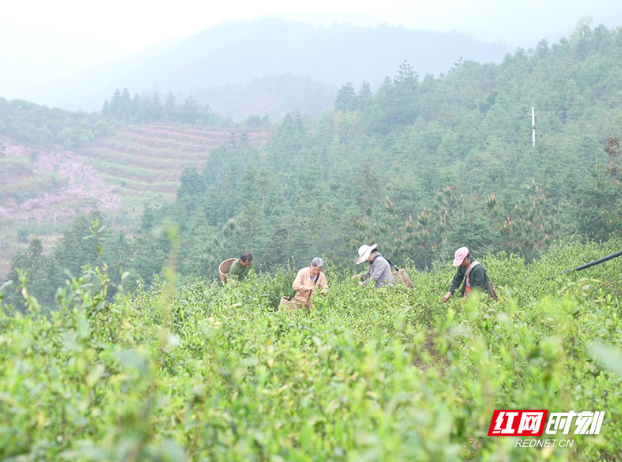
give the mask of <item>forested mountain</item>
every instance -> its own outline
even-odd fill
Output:
[[[182,99],[176,98],[170,91],[167,96],[155,93],[142,98],[136,94],[132,96],[127,89],[122,90],[116,89],[104,102],[100,112],[86,113],[82,111],[71,111],[43,106],[23,100],[10,100],[0,97],[0,156],[7,142],[5,138],[14,143],[21,143],[40,148],[72,148],[86,144],[103,135],[114,134],[117,123],[154,121],[172,124],[195,125],[201,127],[234,127],[236,124],[213,113],[208,105],[203,105],[190,95]]]
[[[117,88],[111,98],[103,104],[102,113],[106,116],[111,116],[121,120],[170,122],[176,120],[188,124],[230,126],[250,118],[262,118],[267,121],[278,121],[288,112],[299,112],[316,117],[325,109],[332,106],[338,87],[326,84],[308,77],[302,77],[289,74],[271,75],[256,79],[246,84],[232,84],[215,87],[208,90],[196,88],[176,95],[169,91],[167,95],[161,94],[159,90],[145,91],[131,95],[126,87],[122,92]],[[171,111],[168,106],[176,106],[175,101],[184,102]]]
[[[209,90],[215,86],[247,83],[262,77],[286,74],[309,77],[329,85],[339,85],[349,81],[357,85],[364,80],[375,82],[394,72],[395,68],[406,58],[421,75],[446,72],[459,58],[499,62],[511,48],[506,45],[483,43],[471,37],[456,32],[444,33],[408,29],[384,25],[376,28],[340,24],[327,27],[315,27],[304,23],[271,18],[257,20],[223,23],[190,36],[178,43],[163,48],[159,54],[137,55],[133,66],[131,57],[122,61],[118,66],[110,65],[87,71],[42,89],[42,95],[55,95],[53,100],[46,99],[45,103],[74,109],[95,110],[101,108],[101,102],[117,88],[128,88],[133,94],[158,88],[164,92],[189,92],[193,89]],[[306,110],[303,105],[295,110]],[[200,102],[213,104],[209,100]]]
[[[177,101],[171,93],[162,99],[133,97],[126,91],[116,91],[104,105],[103,113],[72,112],[56,108],[52,109],[22,100],[6,101],[0,97],[0,279],[7,273],[16,249],[34,235],[42,239],[47,249],[62,236],[63,231],[79,211],[99,210],[107,213],[107,224],[133,233],[139,221],[145,203],[174,200],[183,168],[190,166],[201,168],[212,149],[237,138],[255,146],[260,145],[272,129],[267,118],[252,117],[240,124],[222,118],[190,97]]]
[[[247,250],[254,254],[256,264],[272,270],[293,260],[304,265],[312,256],[325,255],[331,267],[350,268],[360,244],[378,242],[381,252],[397,263],[410,262],[422,270],[447,259],[455,248],[467,244],[477,255],[502,251],[520,254],[530,262],[555,239],[606,240],[621,233],[620,137],[622,125],[622,29],[593,28],[581,22],[570,38],[551,45],[542,40],[535,49],[508,54],[501,64],[460,61],[444,77],[419,77],[409,63],[403,63],[393,78],[386,78],[375,93],[368,84],[341,86],[333,110],[315,120],[295,112],[285,117],[272,140],[261,149],[238,143],[224,145],[210,154],[203,170],[185,169],[175,203],[155,204],[144,213],[139,237],[127,241],[108,230],[104,236],[111,266],[129,271],[134,281],[141,276],[148,284],[162,269],[174,248],[182,276],[216,278],[218,262]],[[64,240],[64,251],[54,253],[61,262],[81,258],[69,245],[77,236],[89,234],[87,218],[80,219]],[[16,258],[14,266],[43,267],[36,246]],[[536,109],[537,147],[532,146],[531,106]],[[95,264],[95,253],[80,262]]]

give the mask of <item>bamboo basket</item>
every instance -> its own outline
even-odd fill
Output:
[[[412,282],[404,269],[400,269],[397,271],[393,272],[393,275],[396,281],[403,283],[409,288],[413,288],[414,284]]]
[[[219,266],[219,270],[220,278],[223,284],[227,282],[227,275],[232,265],[237,259],[235,258],[231,258],[222,262]]]
[[[279,306],[281,308],[292,310],[309,307],[311,310],[312,306],[311,302],[308,307],[307,304],[307,303],[300,301],[296,299],[296,292],[292,296],[288,296],[282,297],[280,301]],[[310,301],[313,291],[314,290],[310,290],[310,292],[307,301],[308,302]]]
[[[294,296],[290,296],[292,297],[282,297],[280,301],[279,307],[282,308],[286,309],[293,310],[304,307],[303,303],[296,300]]]

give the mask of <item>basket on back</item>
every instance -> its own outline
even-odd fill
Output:
[[[415,286],[412,282],[404,269],[400,269],[392,273],[396,281],[403,283],[409,288],[413,288]]]
[[[232,265],[237,259],[235,258],[231,258],[222,262],[219,266],[219,270],[220,278],[223,284],[227,282],[227,275]]]

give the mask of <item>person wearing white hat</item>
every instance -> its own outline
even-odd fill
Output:
[[[453,279],[452,284],[443,298],[444,302],[448,301],[456,290],[462,285],[463,281],[466,281],[461,289],[461,295],[464,299],[470,294],[471,290],[476,288],[489,294],[493,299],[497,300],[496,293],[493,289],[485,269],[479,262],[473,260],[467,247],[461,247],[455,253],[455,257],[452,266],[459,267]]]
[[[366,261],[369,263],[369,270],[353,277],[356,278],[361,278],[365,275],[369,275],[369,279],[358,283],[361,285],[365,285],[374,280],[376,288],[382,287],[387,284],[393,284],[395,280],[392,273],[390,264],[377,250],[377,244],[370,245],[362,245],[358,251],[359,257],[356,262],[356,264],[360,264]]]

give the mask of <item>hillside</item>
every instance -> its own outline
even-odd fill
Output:
[[[96,209],[106,213],[114,226],[131,234],[136,230],[145,204],[170,202],[175,199],[183,169],[191,167],[201,170],[212,150],[223,144],[237,144],[241,146],[258,147],[269,137],[267,132],[214,129],[199,129],[168,125],[128,125],[118,127],[114,135],[101,136],[70,151],[11,144],[7,139],[3,139],[4,151],[0,155],[0,234],[2,241],[0,248],[0,274],[5,274],[19,242],[26,243],[31,234],[45,236],[46,241],[55,241],[75,214]]]
[[[487,44],[457,32],[442,33],[382,25],[376,28],[340,24],[327,27],[316,27],[299,22],[271,18],[225,23],[217,25],[162,48],[160,54],[139,54],[133,67],[128,67],[129,58],[119,63],[89,70],[58,82],[51,86],[41,88],[39,101],[72,109],[99,110],[102,102],[117,88],[127,87],[132,92],[151,91],[156,87],[165,92],[187,92],[195,88],[209,90],[215,86],[246,83],[269,75],[290,74],[309,77],[331,85],[340,85],[349,81],[357,85],[363,81],[378,82],[394,72],[395,68],[405,60],[409,61],[420,74],[447,72],[460,58],[488,62],[500,62],[512,48],[499,44]]]
[[[499,252],[520,255],[529,263],[558,240],[573,239],[603,241],[622,236],[622,103],[620,59],[622,52],[622,29],[611,30],[580,23],[569,39],[552,45],[542,40],[537,49],[508,55],[501,64],[462,61],[446,76],[420,78],[406,62],[374,92],[369,85],[342,85],[333,106],[316,119],[294,113],[287,115],[260,149],[240,142],[212,150],[202,170],[185,170],[174,202],[167,202],[144,183],[155,174],[142,171],[145,159],[134,160],[130,180],[154,200],[141,219],[141,232],[132,239],[120,241],[114,231],[120,221],[115,218],[106,242],[111,243],[107,264],[130,271],[129,287],[141,278],[147,286],[161,275],[172,244],[163,231],[178,223],[179,273],[187,280],[197,277],[217,277],[218,263],[244,250],[253,253],[256,263],[272,273],[289,264],[301,264],[320,254],[335,267],[346,269],[361,243],[379,243],[382,253],[394,262],[427,270],[446,260],[459,247],[467,245],[479,256]],[[17,259],[33,267],[74,268],[97,263],[97,255],[81,257],[69,243],[90,235],[89,220],[74,223],[53,257],[41,258],[36,245]],[[35,293],[48,306],[54,302],[56,279]],[[127,118],[150,100],[134,100],[124,91]],[[124,135],[135,154],[140,153],[141,133]],[[534,148],[531,135],[531,106],[536,108],[537,134]],[[247,126],[263,126],[263,120],[254,117]],[[124,109],[111,100],[109,111]],[[50,272],[34,275],[44,281]]]
[[[139,218],[144,204],[148,202],[163,203],[174,199],[180,184],[180,177],[183,169],[191,167],[202,170],[210,152],[217,147],[224,144],[241,144],[242,146],[255,147],[264,142],[268,134],[264,132],[242,132],[238,130],[182,128],[164,125],[127,125],[114,136],[103,137],[75,151],[79,155],[87,159],[108,185],[112,186],[122,199],[121,215],[133,222]]]
[[[411,66],[404,64],[374,92],[367,86],[342,85],[333,107],[314,120],[291,113],[276,128],[274,137],[250,160],[241,146],[231,145],[213,152],[201,173],[184,176],[176,201],[149,215],[141,236],[129,245],[126,269],[148,282],[161,272],[171,245],[168,240],[150,236],[169,220],[179,223],[181,240],[179,271],[185,277],[216,277],[219,262],[246,249],[263,268],[274,271],[287,264],[305,262],[321,254],[337,267],[347,268],[361,243],[378,243],[384,255],[397,264],[410,264],[426,271],[448,258],[456,248],[466,245],[482,255],[495,251],[521,255],[529,263],[556,240],[575,239],[604,241],[622,235],[622,176],[620,142],[622,131],[622,94],[620,84],[621,31],[580,24],[569,39],[550,45],[544,41],[533,52],[518,51],[499,64],[462,62],[447,76],[418,78]],[[531,134],[531,105],[536,107],[537,135],[534,149]]]

